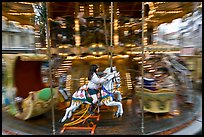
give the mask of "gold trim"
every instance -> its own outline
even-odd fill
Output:
[[[22,55],[18,55],[20,56],[20,60],[25,61],[43,61],[48,60],[48,56],[45,54],[20,54]]]

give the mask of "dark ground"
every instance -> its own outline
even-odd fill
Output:
[[[123,99],[122,101],[124,112],[123,116],[119,118],[113,118],[113,110],[116,108],[109,108],[109,111],[100,111],[101,118],[100,116],[100,121],[97,122],[97,126],[94,135],[142,135],[141,131],[142,121],[141,113],[138,113],[139,108],[138,99],[134,96],[128,97]],[[182,96],[177,96],[178,109],[180,110],[180,114],[175,116],[164,114],[159,114],[159,119],[155,119],[155,114],[149,113],[144,113],[144,134],[150,135],[155,134],[164,134],[167,130],[174,129],[178,126],[184,125],[189,122],[195,119],[202,111],[200,109],[202,105],[202,95],[200,95],[200,92],[196,92],[195,97],[195,101],[193,105],[184,103]],[[49,135],[53,134],[52,129],[53,129],[52,122],[52,115],[51,111],[42,115],[32,118],[26,121],[20,120],[8,114],[3,107],[2,112],[2,132],[9,131],[15,134],[20,134],[45,135]],[[64,124],[57,122],[63,117],[65,110],[55,110],[55,123],[56,135],[59,134]],[[63,135],[90,135],[90,130],[65,130]]]

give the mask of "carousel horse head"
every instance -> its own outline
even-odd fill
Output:
[[[112,67],[109,67],[104,70],[103,73],[106,73],[117,72],[116,66]]]
[[[110,67],[106,68],[103,72],[104,74],[109,75],[113,74],[113,75],[109,77],[112,77],[108,79],[112,79],[112,82],[115,83],[116,83],[116,88],[119,88],[121,85],[120,86],[121,80],[119,71],[118,73],[115,65],[114,67]]]

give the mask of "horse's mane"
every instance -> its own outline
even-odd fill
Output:
[[[107,68],[102,72],[105,73],[111,73],[111,67],[109,67]],[[112,66],[112,71],[116,71],[116,66],[114,66],[113,68]]]

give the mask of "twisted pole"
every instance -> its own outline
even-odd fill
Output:
[[[50,88],[52,99],[51,104],[52,102],[52,128],[53,126],[52,132],[54,136],[56,132],[55,127],[55,117],[54,110],[53,93],[52,82],[52,78],[51,63],[51,54],[50,39],[50,26],[48,16],[49,18],[49,9],[48,11],[49,7],[49,2],[46,2],[46,35],[47,33],[46,37],[47,37],[48,50],[49,66],[49,74],[50,84]]]
[[[106,22],[106,18],[105,7],[105,3],[103,1],[103,9],[104,23],[104,28],[105,40],[107,47],[108,45],[107,33]]]
[[[142,115],[141,130],[142,134],[144,134],[144,87],[143,89],[144,85],[144,25],[145,21],[144,16],[144,2],[142,2],[142,70],[141,68],[142,72],[141,70],[142,75],[141,73],[142,77],[142,97],[141,95],[142,101],[141,105],[142,109]]]
[[[113,52],[112,54],[113,50],[112,52],[113,44],[112,46],[113,41],[112,43],[113,39],[112,41],[113,37],[113,2],[111,2],[111,30],[110,35],[111,33],[110,41],[111,51],[110,62],[110,66],[112,69],[113,62],[112,64],[112,60]]]

